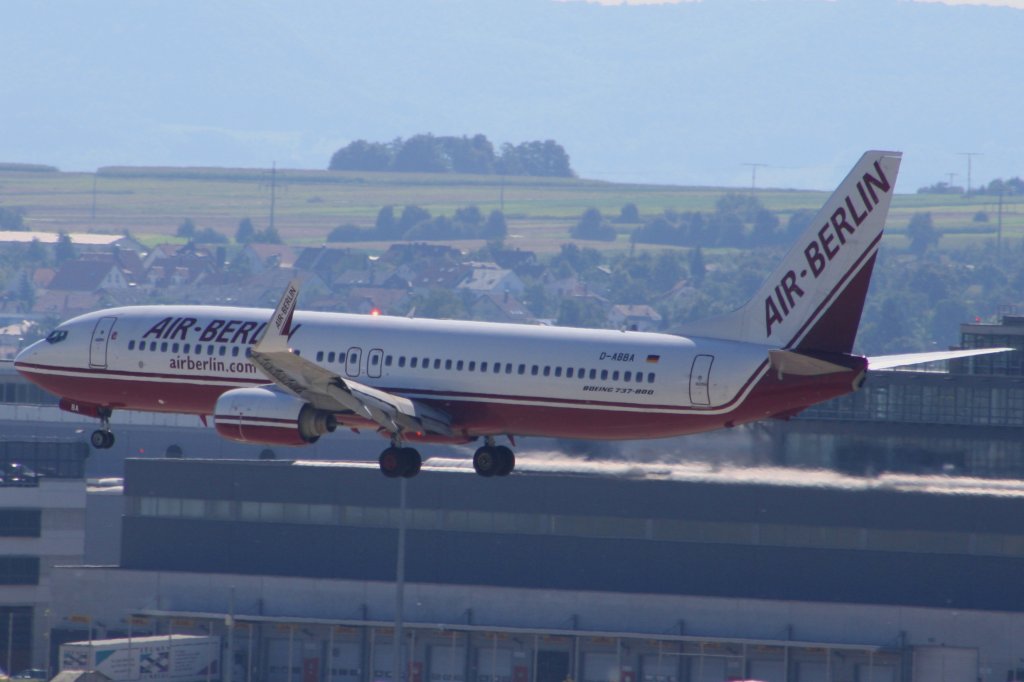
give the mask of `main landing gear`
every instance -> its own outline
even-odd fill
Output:
[[[501,476],[507,476],[512,472],[515,466],[515,457],[513,451],[508,447],[495,445],[494,437],[486,437],[485,445],[476,450],[473,459],[473,465],[477,474],[484,477]]]
[[[416,476],[420,471],[422,463],[421,455],[416,449],[402,446],[400,438],[396,435],[392,437],[391,445],[382,452],[379,457],[379,467],[384,476],[391,478],[396,478],[400,477],[409,478]]]
[[[397,434],[391,437],[391,445],[379,455],[379,467],[384,476],[391,478],[411,478],[418,474],[422,465],[421,455],[416,449],[403,446],[401,436]],[[496,445],[493,436],[487,436],[484,445],[476,450],[473,459],[473,465],[477,474],[484,477],[507,476],[515,469],[515,456],[512,450],[505,446]]]
[[[112,412],[111,408],[102,407],[97,410],[101,421],[101,428],[93,432],[90,437],[90,443],[96,449],[109,449],[115,444],[115,437],[110,428],[110,419]]]

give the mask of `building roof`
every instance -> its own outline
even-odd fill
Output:
[[[101,260],[79,259],[65,262],[56,273],[49,284],[48,289],[62,291],[89,292],[95,291],[101,287],[104,279],[116,267],[112,262]]]
[[[117,245],[123,248],[134,250],[141,248],[141,244],[132,238],[122,234],[76,233],[66,233],[74,245],[81,246],[112,246]],[[46,245],[55,245],[60,237],[59,233],[35,231],[0,231],[0,243],[30,243],[35,240]]]

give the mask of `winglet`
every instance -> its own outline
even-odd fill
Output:
[[[292,329],[292,322],[297,302],[299,291],[299,281],[295,279],[290,281],[279,301],[261,338],[253,347],[253,351],[262,353],[288,351],[288,342]]]

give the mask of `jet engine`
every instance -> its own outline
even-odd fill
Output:
[[[337,426],[337,420],[331,412],[319,410],[300,398],[271,387],[254,387],[227,391],[217,399],[214,414],[214,422],[218,434],[228,439],[248,443],[286,445],[302,445],[315,443],[323,433],[333,432]]]

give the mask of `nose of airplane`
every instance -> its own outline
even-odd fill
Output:
[[[28,367],[37,363],[38,357],[40,350],[40,346],[45,344],[44,339],[33,343],[19,351],[15,357],[14,362],[14,367],[19,373],[24,374]]]

